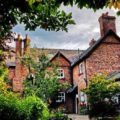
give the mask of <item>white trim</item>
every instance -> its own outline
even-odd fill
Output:
[[[58,95],[58,99],[55,101],[59,103],[60,102],[65,102],[65,92],[59,92]]]
[[[64,69],[60,68],[58,70],[57,68],[58,74],[58,78],[60,79],[64,78]]]
[[[76,94],[75,99],[75,112],[77,115],[78,111],[78,94]]]
[[[80,65],[79,63],[79,72],[80,74],[84,72],[84,67],[82,62]]]

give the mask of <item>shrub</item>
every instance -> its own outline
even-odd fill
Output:
[[[3,120],[47,120],[49,116],[49,114],[48,110],[46,106],[41,99],[35,96],[32,96],[21,99],[19,99],[15,96],[12,94],[10,95],[0,95],[0,118]]]
[[[117,115],[118,113],[116,105],[116,103],[113,98],[114,98],[115,95],[120,92],[120,84],[116,82],[114,81],[116,80],[108,80],[104,79],[107,77],[100,75],[101,76],[97,76],[99,75],[95,76],[90,80],[89,87],[84,90],[88,96],[88,102],[90,106],[89,107],[89,114],[90,118],[97,117],[101,117],[103,118],[108,116],[112,117]]]

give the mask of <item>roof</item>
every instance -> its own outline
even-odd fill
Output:
[[[55,54],[57,55],[54,55],[50,61],[50,62],[54,60],[56,57],[61,56],[67,61],[70,63],[71,63],[68,58],[67,58],[59,51]]]
[[[105,32],[107,33],[93,44],[95,45],[90,46],[87,50],[82,53],[79,57],[72,65],[72,67],[73,67],[81,62],[85,59],[89,57],[91,54],[102,42],[104,40],[110,35],[114,36],[116,39],[120,41],[120,37],[119,36],[118,37],[116,33],[111,30],[107,31],[109,32]]]
[[[62,49],[58,49],[44,48],[31,48],[30,51],[30,56],[35,60],[37,60],[38,56],[39,56],[44,53],[46,55],[47,55],[50,60],[57,55],[58,51],[59,52],[63,55],[61,56],[65,56],[63,57],[69,61],[69,62],[73,63],[83,51],[84,50],[76,50]],[[9,59],[9,67],[10,65],[13,66],[11,62],[15,62],[15,53],[13,56],[12,54],[11,61]],[[14,52],[15,52],[15,48],[12,48],[11,51]]]
[[[75,57],[76,56],[77,56],[83,52],[83,50],[76,50],[62,49],[58,49],[44,48],[31,48],[31,53],[34,52],[38,55],[36,56],[38,56],[43,53],[49,57],[50,59],[55,56],[58,52],[62,53],[64,56],[72,62],[71,58]]]
[[[16,66],[15,62],[7,62],[6,65],[8,67],[15,67]]]
[[[66,93],[70,93],[74,92],[77,88],[77,86],[75,85],[71,86],[66,92]]]
[[[111,79],[120,80],[120,71],[117,71],[110,73],[107,77],[106,79],[109,80]]]

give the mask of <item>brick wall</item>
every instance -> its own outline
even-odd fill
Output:
[[[30,41],[30,40],[27,35],[26,37],[23,41],[20,35],[19,34],[16,40],[15,38],[16,46],[16,50],[15,61],[15,65],[17,65],[13,68],[9,68],[9,74],[8,76],[11,81],[12,79],[12,85],[13,91],[18,92],[22,92],[23,90],[23,82],[25,79],[28,73],[27,67],[25,65],[21,64],[20,58],[24,55],[28,54],[29,52],[30,43],[29,45]],[[23,49],[22,47],[22,43],[24,47]]]
[[[73,76],[74,84],[77,85],[78,85],[78,96],[80,91],[80,90],[86,87],[86,85],[84,79],[85,78],[87,77],[88,82],[95,74],[108,74],[112,72],[120,70],[120,41],[118,41],[115,37],[111,36],[108,36],[92,53],[92,54],[82,62],[75,66],[73,69]],[[81,64],[81,63],[84,64],[84,70],[86,66],[86,71],[84,71],[84,73],[80,75],[79,74],[79,64]],[[80,107],[81,106],[78,106],[78,110]]]
[[[58,54],[58,56],[57,56],[51,61],[53,64],[57,64],[58,68],[60,68],[64,70],[64,79],[60,79],[59,81],[61,84],[65,82],[67,82],[71,84],[72,84],[72,80],[71,76],[72,78],[71,73],[72,75],[71,71],[72,73],[71,69],[71,65],[69,61],[68,63],[68,59],[67,61],[63,56]],[[67,94],[65,95],[66,99],[66,100],[64,104],[61,105],[64,106],[64,107],[66,111],[66,112],[71,113],[73,113],[73,97],[71,95]]]
[[[59,67],[57,68],[62,68],[64,71],[64,79],[62,80],[61,78],[60,82],[64,82],[67,81],[68,83],[72,83],[71,74],[71,68],[70,70],[71,65],[66,59],[61,56],[58,56],[52,60],[52,63],[57,65]]]
[[[10,67],[8,73],[8,77],[10,80],[14,80],[13,79],[15,75],[15,67]]]
[[[111,29],[113,31],[116,33],[115,19],[117,19],[113,16],[108,16],[108,13],[104,13],[99,17],[98,21],[99,19],[100,27],[100,33],[102,37],[104,36],[107,31]]]
[[[94,74],[101,73],[99,74],[103,73],[108,74],[112,72],[120,70],[120,51],[119,53],[120,49],[120,42],[111,36],[110,36],[104,41],[106,42],[104,42],[91,54],[89,58],[86,59],[87,74],[87,78],[90,79]]]

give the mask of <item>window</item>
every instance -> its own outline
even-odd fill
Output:
[[[83,65],[82,62],[79,66],[79,73],[82,74],[84,70],[83,67]]]
[[[62,79],[63,77],[64,79],[64,70],[62,69],[58,69],[58,78]]]
[[[63,92],[59,92],[58,95],[56,102],[65,102],[65,93]]]

